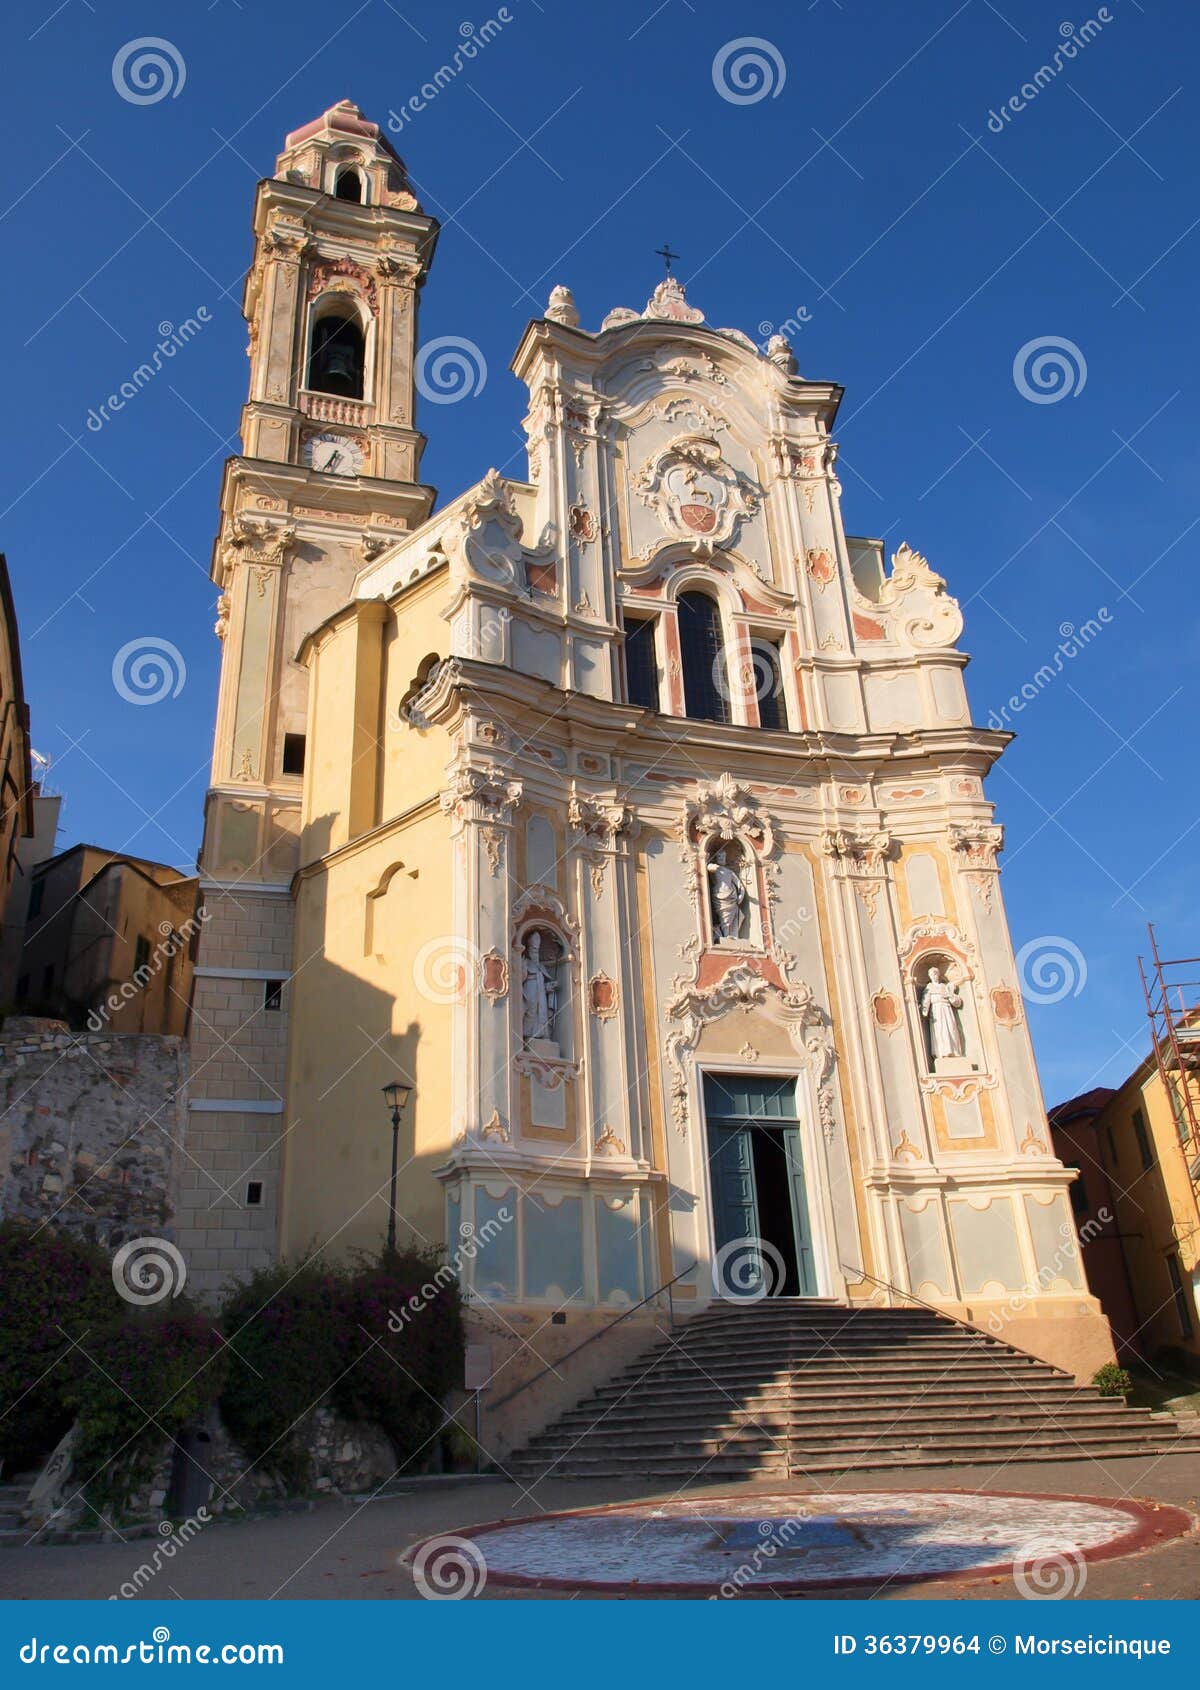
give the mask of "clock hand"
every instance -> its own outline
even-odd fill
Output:
[[[335,449],[330,455],[327,461],[327,469],[331,471],[335,470],[342,457],[341,450]]]

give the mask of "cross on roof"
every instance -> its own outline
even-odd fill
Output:
[[[678,260],[681,256],[670,249],[669,242],[666,242],[664,247],[656,250],[656,256],[663,257],[667,275],[671,275],[671,267],[673,262]]]

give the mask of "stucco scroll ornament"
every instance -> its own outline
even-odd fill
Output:
[[[946,593],[946,581],[931,568],[926,558],[903,542],[893,555],[891,572],[882,585],[876,604],[877,608],[891,611],[893,637],[915,648],[935,648],[954,645],[962,632],[963,621],[958,602]]]
[[[960,858],[968,880],[985,908],[991,909],[996,876],[998,871],[997,856],[1004,843],[1003,827],[975,821],[966,825],[951,825],[948,832],[951,848]]]
[[[521,800],[523,789],[521,781],[507,781],[489,769],[463,767],[454,772],[447,787],[440,795],[439,802],[444,813],[462,820],[475,820],[490,823],[507,822]]]
[[[761,810],[754,796],[728,772],[724,772],[716,782],[699,784],[695,797],[685,801],[681,834],[686,843],[701,843],[717,838],[724,840],[749,839],[762,857],[770,856],[774,851],[775,837],[771,818]]]
[[[689,1086],[691,1059],[705,1026],[735,1009],[759,1007],[786,1029],[790,1042],[812,1077],[817,1092],[819,1117],[826,1140],[831,1140],[836,1130],[832,1086],[835,1056],[830,1017],[816,1004],[812,990],[805,982],[789,983],[782,991],[747,964],[739,964],[707,988],[676,978],[674,995],[665,1006],[668,1023],[676,1023],[664,1041],[671,1082],[671,1106],[674,1125],[681,1136],[686,1136],[689,1118]]]
[[[1004,847],[1004,831],[1001,825],[981,822],[975,822],[964,825],[953,824],[947,829],[951,847],[956,853],[960,853],[971,867],[982,869],[995,868],[997,855]]]
[[[233,519],[222,549],[222,561],[227,571],[238,563],[253,564],[260,567],[281,567],[296,539],[296,530],[292,525],[273,523],[264,518],[255,518],[239,512]]]
[[[276,221],[271,224],[262,240],[262,253],[267,258],[297,262],[306,255],[310,248],[310,235],[302,225]]]
[[[530,593],[527,564],[553,560],[553,549],[547,545],[527,550],[522,544],[523,524],[508,484],[498,471],[492,468],[464,500],[456,526],[447,529],[444,542],[447,555],[460,574],[473,575],[495,585],[510,587],[524,596]]]
[[[820,851],[845,869],[872,922],[877,917],[879,896],[886,884],[886,863],[891,853],[893,842],[891,834],[884,830],[835,829],[824,832],[819,839]]]
[[[606,803],[572,794],[568,808],[568,819],[577,836],[579,843],[586,846],[585,857],[594,894],[598,897],[603,893],[605,868],[618,834],[628,826],[630,815],[628,807],[622,803]]]
[[[733,542],[743,521],[758,513],[761,491],[750,478],[727,463],[715,438],[701,434],[682,434],[672,439],[631,475],[631,484],[643,503],[655,513],[667,531],[690,542],[696,555],[705,556]]]

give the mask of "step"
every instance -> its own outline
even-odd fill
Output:
[[[974,1421],[923,1414],[856,1424],[853,1428],[774,1425],[752,1421],[740,1426],[712,1426],[705,1428],[644,1427],[638,1436],[638,1450],[700,1448],[714,1442],[728,1444],[789,1444],[793,1449],[861,1442],[876,1444],[884,1437],[894,1444],[938,1439],[947,1447],[979,1436],[981,1432],[998,1436],[1062,1437],[1092,1439],[1123,1438],[1148,1433],[1156,1438],[1182,1436],[1144,1421],[1130,1427],[1119,1421],[1095,1416],[1031,1417],[1000,1416]],[[556,1430],[539,1435],[526,1447],[529,1454],[557,1453],[608,1442],[611,1438],[610,1428],[603,1425],[574,1435]]]
[[[677,1437],[713,1435],[750,1427],[797,1439],[839,1424],[837,1420],[806,1412],[760,1413],[750,1410],[735,1410],[725,1417],[650,1417],[598,1418],[560,1421],[530,1440],[529,1449],[542,1447],[548,1442],[599,1435],[616,1438],[635,1437],[643,1441],[666,1434]],[[1127,1424],[1120,1409],[1114,1414],[1100,1405],[1049,1410],[1033,1404],[964,1411],[960,1408],[935,1404],[905,1404],[854,1416],[854,1429],[924,1426],[987,1430],[1026,1425],[1053,1427]],[[1151,1422],[1143,1417],[1132,1424],[1142,1428]]]
[[[906,1406],[915,1400],[911,1388],[898,1389],[884,1384],[850,1391],[844,1381],[813,1389],[795,1381],[735,1396],[722,1391],[692,1389],[669,1392],[644,1389],[593,1396],[565,1413],[563,1419],[585,1414],[592,1419],[600,1412],[616,1415],[655,1411],[703,1414],[715,1407],[727,1412],[759,1410],[791,1406],[831,1415],[852,1414],[873,1406]],[[1120,1412],[1124,1406],[1117,1400],[1103,1398],[1088,1389],[1055,1382],[1033,1383],[996,1381],[987,1392],[986,1401],[1057,1404],[1077,1401],[1088,1404],[1108,1404]],[[943,1381],[934,1389],[918,1394],[926,1401],[980,1403],[981,1394],[975,1383]]]
[[[1018,1446],[965,1455],[949,1455],[940,1451],[913,1451],[883,1455],[872,1453],[869,1460],[795,1456],[789,1461],[754,1462],[717,1457],[698,1465],[685,1461],[620,1464],[614,1461],[552,1466],[515,1458],[505,1462],[502,1470],[516,1478],[535,1480],[546,1476],[564,1480],[632,1479],[650,1483],[660,1480],[675,1483],[702,1480],[706,1483],[723,1479],[790,1478],[807,1474],[998,1465],[1008,1461],[1044,1462],[1088,1459],[1099,1453],[1106,1459],[1135,1458],[1176,1453],[1173,1445],[1132,1443],[1126,1447],[1110,1445],[1097,1452],[1084,1447],[1041,1449]]]
[[[602,1401],[627,1395],[631,1390],[678,1399],[679,1393],[700,1391],[712,1393],[744,1394],[758,1390],[816,1390],[826,1387],[840,1388],[843,1393],[852,1382],[869,1389],[867,1380],[857,1381],[853,1372],[844,1366],[792,1372],[781,1368],[777,1374],[746,1373],[735,1370],[691,1370],[678,1376],[659,1370],[618,1378],[595,1394],[595,1400]],[[982,1387],[990,1383],[1036,1389],[1051,1387],[1059,1383],[1059,1377],[1032,1369],[1009,1369],[972,1365],[937,1368],[896,1366],[872,1372],[870,1385],[910,1388],[958,1384]]]

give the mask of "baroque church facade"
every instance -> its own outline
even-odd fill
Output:
[[[670,1286],[676,1311],[763,1293],[857,1302],[920,1297],[1086,1378],[1113,1353],[1107,1325],[1082,1276],[1065,1169],[1051,1147],[1000,886],[1001,835],[982,783],[1010,737],[971,723],[958,605],[925,557],[844,532],[833,433],[841,389],[799,375],[789,345],[710,326],[669,274],[642,310],[618,308],[589,331],[561,286],[518,345],[512,368],[529,389],[527,480],[494,472],[434,511],[414,415],[418,301],[437,238],[379,127],[345,101],[293,134],[255,201],[243,454],[227,464],[214,562],[222,668],[201,867],[205,917],[194,982],[189,1137],[180,1235],[198,1286],[318,1243],[338,1252],[379,1246],[386,1231],[392,1138],[381,1087],[400,1078],[414,1088],[400,1125],[396,1205],[401,1233],[446,1249],[487,1329],[527,1335],[566,1309],[573,1337]]]

